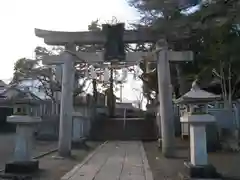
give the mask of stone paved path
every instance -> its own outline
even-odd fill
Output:
[[[108,142],[104,144],[97,149],[85,159],[82,163],[78,165],[71,171],[64,176],[61,180],[153,180],[152,173],[150,169],[142,143],[138,141],[130,141],[126,142],[122,141],[111,141],[113,142]]]

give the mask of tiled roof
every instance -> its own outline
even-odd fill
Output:
[[[193,84],[192,87],[192,89],[188,92],[178,99],[177,98],[176,103],[192,103],[209,102],[220,99],[222,97],[218,95],[216,95],[214,94],[200,89],[197,85],[198,84]]]
[[[0,87],[6,87],[7,85],[4,81],[0,80]]]
[[[15,102],[28,103],[39,102],[43,99],[41,99],[32,93],[33,92],[27,91],[23,91],[17,88],[13,87],[8,87],[7,89],[3,90],[0,94],[1,98],[1,102],[8,102],[10,101],[14,103]]]

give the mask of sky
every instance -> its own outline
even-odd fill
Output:
[[[6,1],[0,1],[0,20],[1,24],[0,33],[0,41],[1,39],[0,48],[1,56],[0,75],[0,79],[7,81],[12,77],[13,72],[14,62],[19,59],[25,57],[30,58],[34,57],[34,50],[36,46],[45,46],[42,39],[36,37],[34,33],[34,28],[37,28],[49,30],[70,31],[80,31],[87,30],[88,25],[90,24],[92,20],[100,19],[102,22],[106,22],[112,19],[112,17],[116,17],[120,21],[127,23],[131,23],[139,19],[139,15],[136,10],[129,6],[126,0],[40,0],[8,0]],[[129,93],[133,87],[131,86],[141,86],[137,81],[135,85],[132,79],[130,80],[130,84],[128,83],[123,90],[123,94],[128,94],[127,99],[136,99],[134,92]]]

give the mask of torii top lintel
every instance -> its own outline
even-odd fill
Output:
[[[102,44],[106,42],[106,38],[104,33],[100,31],[98,32],[89,31],[77,32],[73,32],[55,31],[51,31],[39,29],[35,29],[35,35],[38,37],[43,38],[45,43],[48,45],[64,45],[72,43],[79,45],[88,44]],[[145,43],[143,42],[149,43],[153,42],[154,44],[157,40],[157,39],[149,29],[139,30],[141,31],[133,30],[125,30],[123,39],[125,43]]]

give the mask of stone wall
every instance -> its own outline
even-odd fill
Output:
[[[60,117],[58,113],[58,115],[51,114],[53,115],[48,114],[40,116],[42,117],[42,121],[37,127],[35,133],[37,139],[42,140],[58,140],[59,126]],[[85,106],[76,106],[78,107],[74,107],[75,112],[81,113],[83,118],[88,120],[88,122],[81,125],[81,124],[73,129],[74,132],[72,133],[76,132],[76,129],[79,128],[79,132],[82,128],[84,133],[83,135],[88,135],[88,131],[87,133],[86,130],[89,130],[91,122],[89,122],[93,119],[91,119],[92,111],[89,107]],[[77,119],[76,117],[74,118],[73,116],[73,122],[75,118],[76,119]],[[74,121],[73,124],[74,126]]]
[[[35,131],[35,135],[38,140],[58,140],[59,124],[59,116],[55,116],[51,115],[52,116],[42,116],[42,122],[37,126]]]
[[[93,140],[156,140],[157,138],[157,127],[155,121],[156,120],[126,120],[124,126],[124,121],[122,120],[106,120],[100,119],[94,123],[90,132],[90,138]]]

